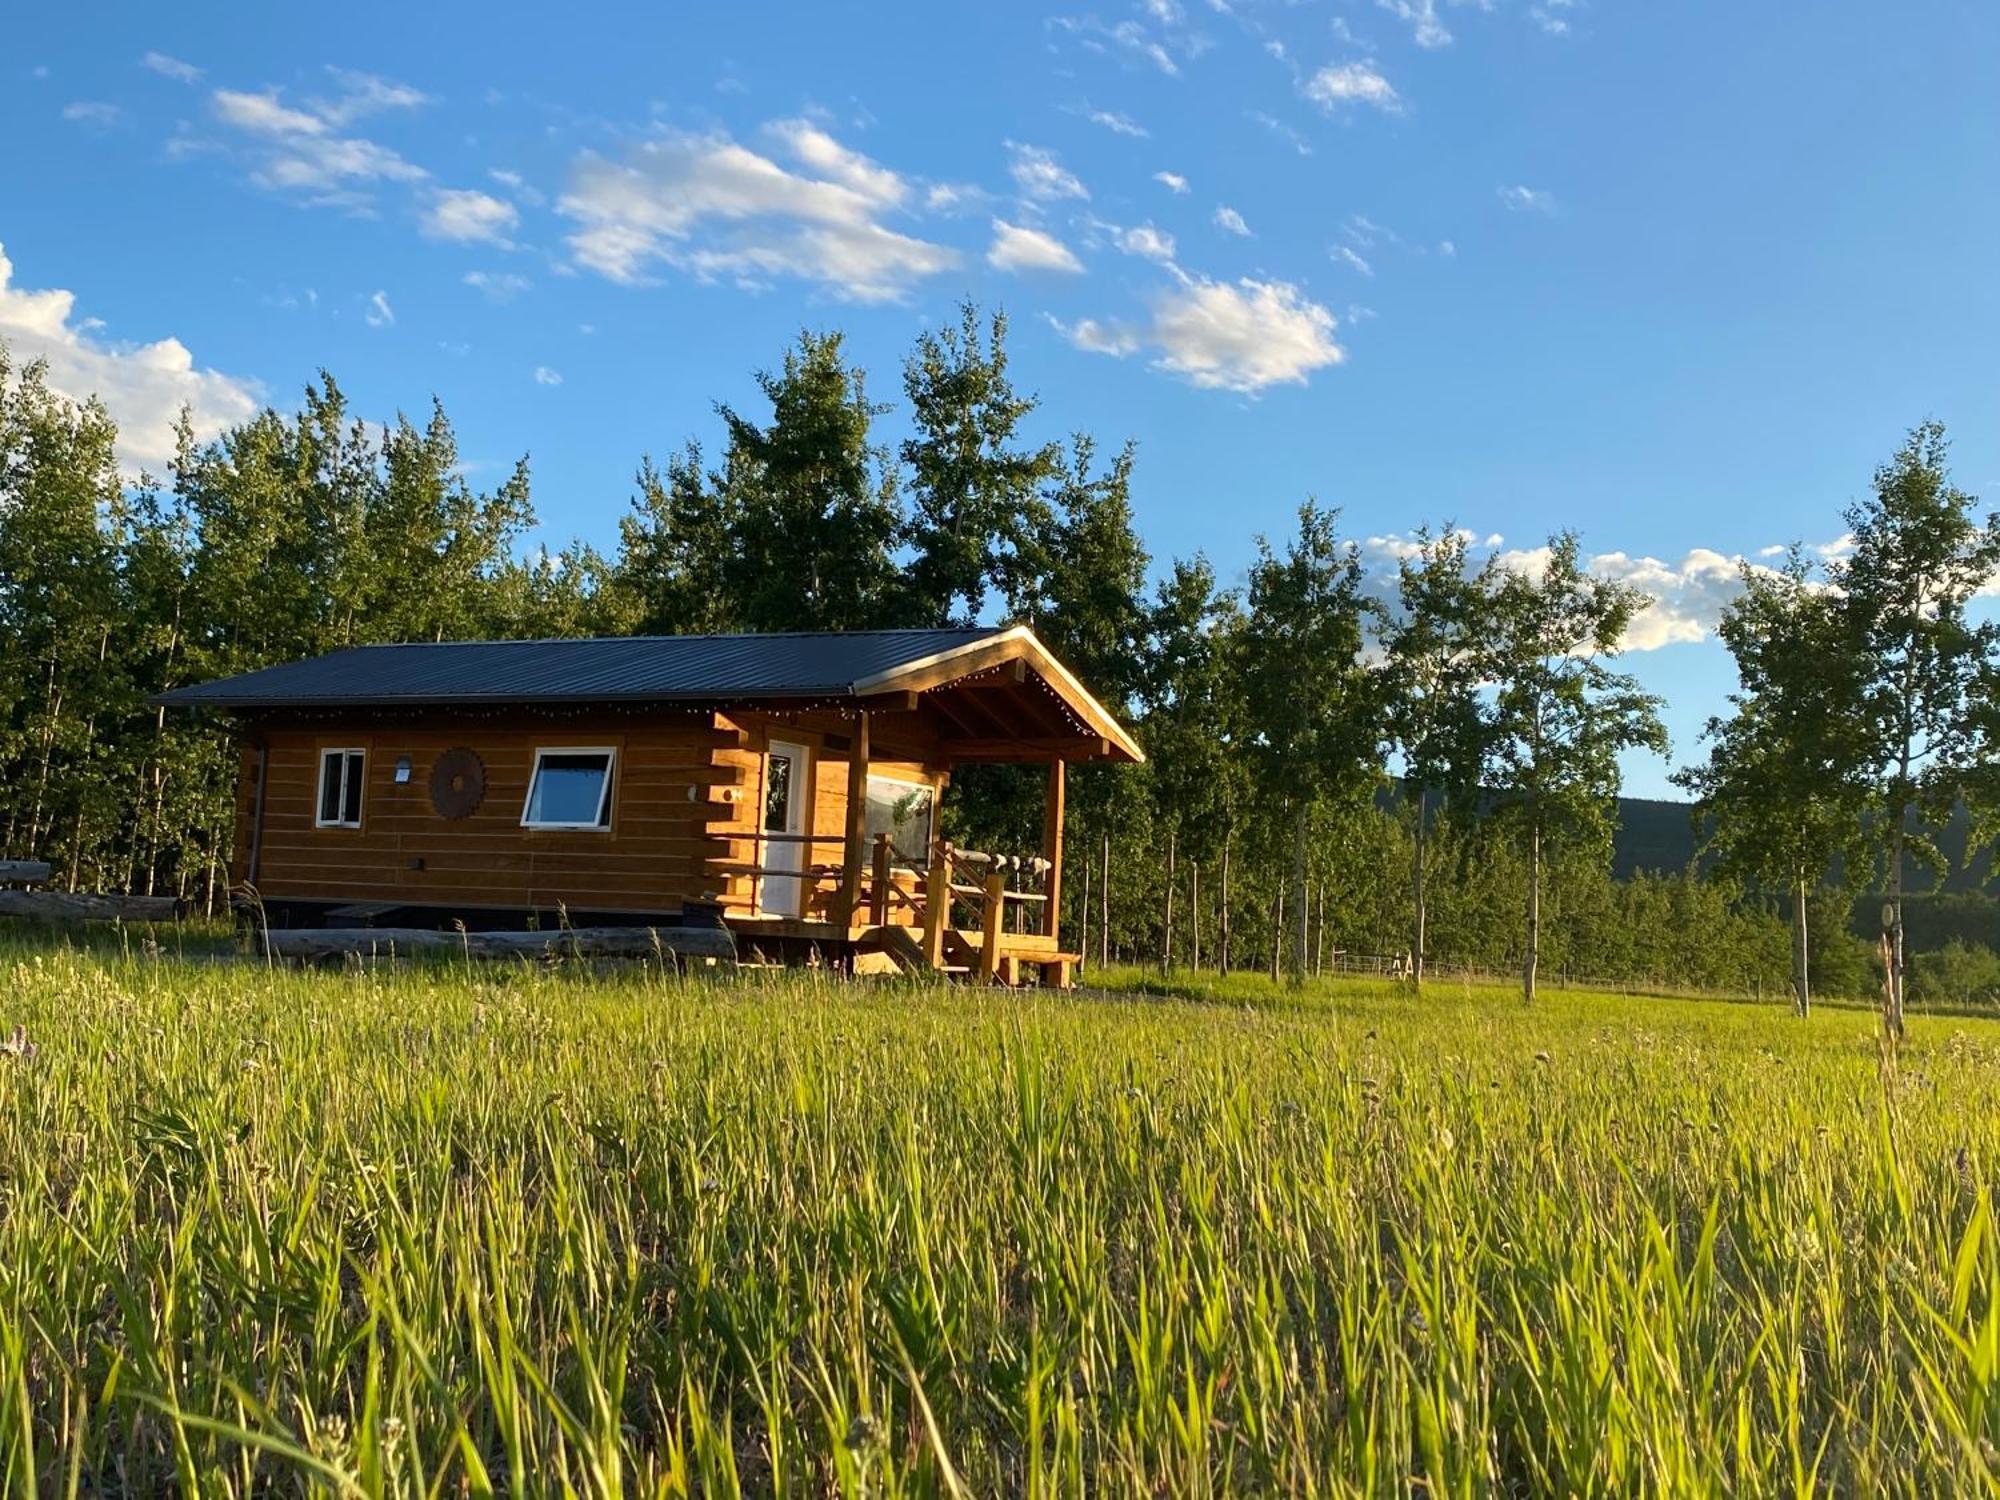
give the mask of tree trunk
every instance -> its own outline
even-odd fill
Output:
[[[1167,857],[1160,967],[1163,975],[1171,974],[1173,965],[1173,938],[1174,890],[1176,874],[1177,834],[1170,831]]]
[[[1219,897],[1219,938],[1218,971],[1225,976],[1229,973],[1231,964],[1231,928],[1229,882],[1231,842],[1229,833],[1225,831],[1222,854],[1221,881]]]
[[[1294,984],[1302,984],[1305,977],[1309,958],[1310,914],[1307,897],[1306,876],[1308,828],[1308,809],[1302,801],[1295,814],[1292,883],[1296,906],[1289,977]]]
[[[1189,903],[1190,949],[1190,968],[1198,974],[1201,967],[1201,941],[1200,866],[1198,860],[1190,860],[1190,875],[1191,885]]]
[[[1413,946],[1410,956],[1410,975],[1414,988],[1420,991],[1423,981],[1425,947],[1426,943],[1425,840],[1426,789],[1419,787],[1418,792],[1416,819],[1413,842],[1412,879],[1413,913]]]
[[[1109,969],[1111,955],[1110,938],[1111,844],[1110,834],[1106,832],[1103,841],[1102,868],[1103,872],[1100,890],[1100,968]]]
[[[1090,957],[1091,907],[1091,890],[1094,871],[1092,863],[1086,856],[1083,862],[1084,872],[1082,891],[1082,913],[1079,933],[1078,952],[1078,967],[1080,971],[1089,966]]]
[[[1884,1027],[1890,1037],[1900,1039],[1904,1032],[1904,1004],[1905,948],[1903,888],[1903,862],[1907,807],[1900,804],[1895,810],[1892,830],[1888,882],[1890,925],[1887,972],[1884,991]]]
[[[1808,1015],[1810,1009],[1808,899],[1808,878],[1802,868],[1798,875],[1793,923],[1793,984],[1795,1012],[1802,1018]]]
[[[1533,1002],[1536,997],[1536,985],[1539,954],[1540,918],[1541,827],[1538,820],[1530,824],[1526,911],[1526,939],[1523,974],[1523,996],[1525,1002]]]
[[[1270,979],[1275,983],[1281,978],[1282,956],[1284,941],[1284,883],[1281,877],[1277,882],[1277,887],[1272,899],[1272,921],[1268,961]]]

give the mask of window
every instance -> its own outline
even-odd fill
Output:
[[[523,826],[531,828],[608,830],[610,823],[612,777],[615,752],[607,748],[585,749],[538,749],[522,821]]]
[[[865,820],[866,844],[872,849],[878,835],[887,833],[899,854],[919,864],[926,863],[931,834],[935,790],[928,785],[872,775],[868,778]]]
[[[360,828],[366,754],[362,749],[334,748],[321,751],[316,827]]]

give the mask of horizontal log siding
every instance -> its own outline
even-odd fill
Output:
[[[326,899],[476,907],[528,907],[671,913],[686,899],[711,895],[747,903],[749,883],[710,874],[712,860],[749,856],[758,758],[719,720],[710,727],[682,718],[669,725],[553,726],[530,731],[468,726],[440,729],[266,730],[270,756],[257,887],[267,899]],[[519,825],[536,748],[609,745],[618,751],[610,831],[527,830]],[[314,827],[319,752],[341,745],[368,751],[361,828]],[[462,820],[444,820],[432,808],[428,778],[437,755],[458,745],[474,749],[485,765],[485,794],[477,811]],[[246,877],[254,812],[256,751],[246,752],[238,804],[237,879]],[[395,783],[395,763],[406,754],[413,761],[409,783]]]

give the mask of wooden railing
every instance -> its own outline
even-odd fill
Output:
[[[990,981],[1000,968],[1000,949],[1009,911],[1019,914],[1047,904],[1047,892],[1010,888],[1010,878],[1022,874],[1047,877],[1051,862],[1039,857],[1004,856],[956,848],[946,841],[933,841],[922,864],[896,848],[888,834],[877,835],[871,858],[868,917],[875,926],[908,925],[922,928],[922,954],[931,968],[943,967],[946,933],[959,930],[951,918],[955,902],[978,905],[979,978]],[[906,908],[912,920],[906,924],[895,920]],[[913,889],[898,883],[898,876],[907,876]]]

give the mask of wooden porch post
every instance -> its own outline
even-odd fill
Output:
[[[1048,772],[1043,841],[1044,856],[1050,862],[1045,883],[1045,902],[1043,912],[1043,934],[1052,939],[1059,938],[1063,869],[1063,840],[1066,800],[1066,771],[1064,761],[1051,760]]]
[[[843,854],[843,878],[840,905],[840,921],[843,926],[851,926],[860,901],[865,854],[866,800],[868,767],[870,752],[870,715],[868,710],[860,709],[849,753],[847,808]]]

